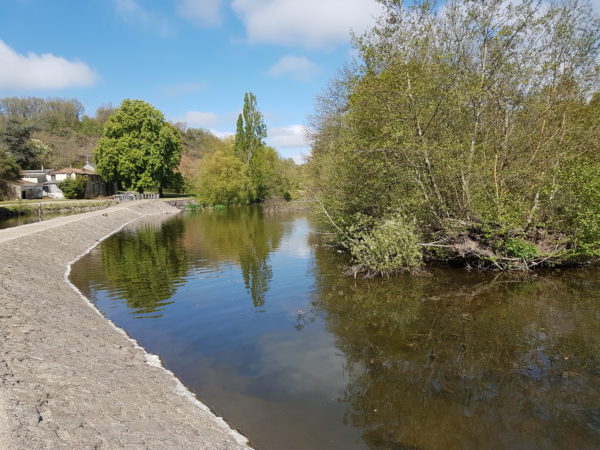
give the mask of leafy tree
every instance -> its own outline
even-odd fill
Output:
[[[262,201],[277,194],[280,183],[280,175],[278,172],[278,166],[279,158],[275,150],[271,147],[261,146],[256,149],[250,161],[249,168],[249,172],[255,191],[255,196],[254,200],[258,201]]]
[[[0,150],[0,180],[10,180],[17,179],[19,176],[20,167],[12,157],[4,152],[5,151]]]
[[[79,177],[79,176],[74,179],[73,178],[69,178],[59,183],[57,186],[63,193],[66,199],[81,199],[85,198],[85,192],[87,183],[87,179],[84,177]]]
[[[439,249],[453,247],[462,259],[467,254],[495,266],[515,263],[504,251],[513,239],[523,239],[546,248],[564,248],[558,237],[568,222],[560,202],[568,184],[560,182],[566,169],[573,167],[574,161],[598,162],[600,127],[593,95],[598,89],[598,41],[600,22],[587,1],[567,0],[546,7],[535,1],[447,1],[443,10],[437,10],[433,2],[416,2],[414,7],[403,6],[403,2],[383,1],[387,11],[376,27],[354,41],[362,61],[352,70],[346,70],[321,99],[314,126],[312,172],[315,182],[313,188],[335,222],[345,227],[361,214],[383,222],[390,213],[416,218],[419,234],[431,242],[442,240]],[[569,178],[578,184],[577,191],[587,202],[600,203],[596,189],[583,189],[591,173]],[[532,251],[540,261],[557,260],[559,251],[543,254]],[[476,236],[477,242],[466,250],[463,244]],[[575,245],[572,235],[567,247]],[[577,243],[579,249],[590,248]]]
[[[244,162],[248,164],[256,150],[264,145],[267,134],[267,129],[263,119],[262,113],[258,109],[255,94],[251,93],[245,93],[243,109],[242,113],[238,116],[235,139],[235,154]]]
[[[45,161],[51,156],[53,152],[52,148],[41,140],[36,138],[32,138],[29,142],[30,146],[34,149],[36,153],[36,157],[40,162],[43,168],[44,161]]]
[[[26,169],[32,168],[38,155],[39,150],[36,146],[32,145],[30,140],[33,132],[38,128],[21,119],[11,117],[7,120],[6,125],[1,137],[1,142],[6,151],[17,163],[21,168]]]
[[[8,191],[6,181],[9,180],[17,179],[19,176],[20,167],[18,165],[11,156],[6,154],[1,148],[0,151],[0,200],[8,196]]]
[[[247,204],[254,196],[251,179],[248,174],[248,167],[238,158],[229,152],[219,150],[204,158],[200,163],[200,167],[196,184],[196,191],[199,198],[202,203],[231,205],[236,204]]]
[[[126,189],[132,189],[141,192],[149,188],[157,188],[162,196],[163,189],[177,184],[182,179],[174,171],[180,161],[182,148],[179,133],[173,126],[166,122],[162,113],[143,101],[126,99],[116,111],[107,120],[104,127],[104,133],[94,152],[98,172],[108,181],[118,181]]]

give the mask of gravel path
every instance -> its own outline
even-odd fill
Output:
[[[147,353],[104,317],[68,283],[65,272],[71,263],[106,237],[126,224],[145,216],[175,213],[176,209],[158,200],[118,205],[104,210],[60,218],[0,231],[0,449],[64,448],[69,449],[141,448],[190,449],[247,449],[247,441],[201,403],[169,372],[160,366],[158,359]]]

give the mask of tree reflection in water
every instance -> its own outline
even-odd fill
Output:
[[[143,318],[152,318],[161,317],[165,306],[172,303],[171,299],[187,271],[187,258],[181,243],[184,226],[181,220],[171,220],[166,222],[146,223],[117,237],[106,240],[102,247],[102,262],[104,273],[117,294],[117,298],[123,298],[136,316]]]
[[[265,306],[265,294],[269,289],[272,276],[272,268],[269,261],[269,255],[278,248],[285,233],[290,230],[290,225],[282,221],[264,220],[263,213],[261,207],[241,208],[232,207],[225,210],[204,214],[198,214],[189,220],[183,240],[187,252],[194,257],[196,266],[232,263],[240,266],[245,285],[255,307],[259,308]]]
[[[384,280],[359,280],[340,278],[330,252],[322,249],[317,251],[315,308],[325,310],[328,329],[336,336],[336,345],[344,353],[349,381],[342,400],[350,405],[345,419],[363,430],[363,439],[372,449],[509,448],[598,448],[600,427],[600,330],[596,311],[600,290],[599,273],[573,272],[561,278],[492,276],[482,282],[482,275],[470,275],[462,271],[434,271],[432,277],[407,276]]]

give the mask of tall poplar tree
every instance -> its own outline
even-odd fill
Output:
[[[250,92],[244,94],[244,103],[242,113],[238,116],[235,139],[235,154],[244,162],[248,165],[256,150],[260,147],[265,145],[265,140],[267,136],[267,129],[263,119],[262,113],[258,110],[257,105],[256,96]]]

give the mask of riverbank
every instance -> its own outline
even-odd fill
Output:
[[[246,440],[195,398],[171,373],[163,368],[157,358],[147,353],[104,317],[71,286],[65,273],[71,263],[110,234],[141,218],[176,213],[176,209],[162,202],[146,201],[118,205],[104,210],[69,216],[0,231],[0,436],[0,448],[184,448],[237,449],[248,448]]]

